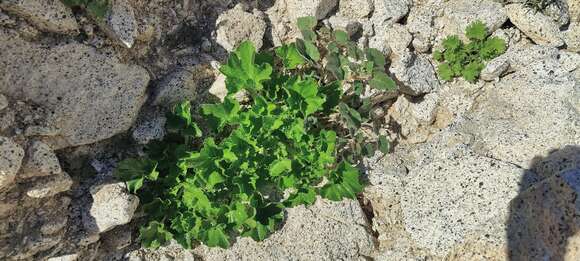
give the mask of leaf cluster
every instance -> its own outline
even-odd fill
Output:
[[[336,201],[346,198],[353,199],[363,189],[356,164],[363,151],[369,153],[378,149],[387,154],[390,144],[384,135],[373,141],[363,135],[362,126],[371,122],[367,115],[373,105],[372,97],[360,98],[364,88],[373,88],[382,93],[396,90],[395,82],[385,73],[385,56],[374,49],[360,50],[343,31],[316,30],[317,22],[313,17],[299,18],[299,25],[304,38],[258,54],[250,41],[243,42],[230,56],[220,70],[226,77],[227,95],[222,103],[201,105],[199,113],[188,102],[178,103],[168,115],[167,126],[168,133],[163,141],[152,142],[146,146],[146,157],[120,161],[114,175],[127,183],[129,191],[139,194],[148,224],[140,229],[140,240],[144,246],[156,248],[173,239],[190,249],[197,241],[211,247],[228,248],[235,236],[250,237],[260,242],[273,232],[284,218],[284,208],[313,204],[318,196]],[[248,102],[241,103],[234,98],[241,91],[249,96]],[[203,115],[203,121],[194,120],[196,113]]]
[[[61,0],[64,4],[70,7],[79,7],[87,11],[88,13],[97,18],[103,18],[106,14],[110,7],[109,2],[108,0]]]
[[[506,51],[506,44],[504,40],[497,37],[488,37],[489,33],[485,24],[480,21],[475,21],[466,28],[466,35],[470,42],[465,44],[459,37],[455,35],[446,37],[442,44],[444,50],[438,50],[433,53],[434,59],[441,63],[438,66],[438,73],[442,80],[450,81],[455,77],[461,76],[466,80],[470,82],[474,82],[478,79],[481,72],[485,67],[484,63],[502,54]]]

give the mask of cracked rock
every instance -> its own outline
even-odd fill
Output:
[[[101,25],[105,29],[104,31],[113,39],[115,39],[120,42],[124,47],[131,48],[134,44],[138,34],[137,23],[135,16],[134,9],[127,0],[114,0],[110,2],[110,9]]]
[[[238,47],[238,45],[247,40],[251,41],[258,50],[262,47],[264,35],[266,30],[266,23],[263,17],[255,14],[244,11],[241,5],[237,5],[237,6],[221,14],[216,21],[217,27],[217,37],[216,41],[226,50],[231,51]]]
[[[52,175],[61,173],[62,171],[59,161],[57,157],[54,153],[50,146],[40,141],[33,141],[29,146],[27,150],[25,159],[23,163],[19,178],[25,179],[35,177]]]
[[[564,45],[563,36],[559,29],[558,24],[548,17],[540,12],[535,12],[534,10],[525,7],[521,4],[512,4],[505,6],[506,13],[513,24],[536,43],[542,45],[557,47]]]
[[[83,223],[85,228],[92,233],[101,233],[109,230],[117,226],[129,223],[131,220],[139,204],[139,198],[136,196],[129,193],[126,188],[125,184],[121,182],[122,183],[117,183],[94,186],[91,189],[91,193],[93,200],[89,213],[85,213],[83,216]]]
[[[51,197],[59,193],[67,191],[71,188],[73,182],[69,175],[64,172],[59,173],[59,174],[41,178],[35,181],[31,187],[27,189],[26,193],[29,197],[34,198],[40,198]]]
[[[17,144],[9,138],[5,137],[0,137],[0,189],[12,184],[21,165],[22,160],[24,156],[24,150]]]
[[[0,7],[10,13],[13,13],[24,18],[40,30],[50,32],[70,34],[77,34],[79,27],[72,13],[72,11],[59,0],[4,0],[0,2]]]
[[[405,52],[392,63],[391,70],[399,81],[400,81],[404,84],[400,88],[401,92],[414,96],[415,96],[427,93],[439,88],[440,84],[435,74],[435,71],[432,65],[426,57],[409,52]]]

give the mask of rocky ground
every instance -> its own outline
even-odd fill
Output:
[[[445,260],[580,260],[580,30],[580,0],[557,0],[543,12],[530,11],[518,1],[465,0],[273,0],[269,1],[111,0],[111,12],[103,19],[92,17],[80,9],[71,9],[57,0],[3,0],[0,4],[0,260]],[[346,30],[363,46],[378,48],[390,57],[389,71],[399,83],[400,94],[382,110],[389,124],[386,128],[395,143],[393,153],[364,160],[369,184],[359,201],[328,202],[320,199],[314,206],[289,209],[284,227],[261,243],[241,238],[228,250],[199,247],[187,252],[174,243],[154,251],[139,248],[136,231],[142,214],[137,211],[138,200],[110,175],[116,163],[129,152],[137,154],[146,142],[163,137],[166,106],[185,98],[203,103],[224,93],[224,80],[216,69],[234,47],[246,38],[263,48],[279,45],[296,37],[295,18],[312,15],[331,27]],[[445,82],[438,80],[431,52],[447,34],[462,35],[466,26],[477,19],[485,22],[494,34],[509,43],[507,52],[488,63],[477,83],[468,83],[461,79]]]

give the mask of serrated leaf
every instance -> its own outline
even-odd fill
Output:
[[[454,51],[459,50],[462,46],[462,41],[458,38],[460,37],[453,35],[455,36],[449,36],[444,39],[442,43],[442,44],[445,49],[446,50],[450,50]]]
[[[443,57],[443,53],[441,51],[437,50],[433,52],[433,57],[436,61],[441,62],[442,62],[444,58]]]
[[[363,187],[360,183],[359,178],[359,171],[346,162],[344,160],[337,168],[333,175],[331,175],[330,180],[328,184],[321,188],[320,195],[325,198],[335,201],[338,201],[344,198],[356,199],[356,194],[362,192]]]
[[[315,62],[318,62],[320,59],[320,54],[317,47],[310,41],[304,41],[300,39],[296,39],[296,43],[297,47],[304,55],[310,59]]]
[[[396,89],[396,84],[393,79],[383,72],[379,71],[375,71],[373,77],[369,82],[370,86],[375,89],[387,91]]]
[[[489,37],[484,43],[480,51],[480,55],[482,59],[486,60],[490,60],[504,53],[507,49],[506,44],[504,40],[497,37]]]
[[[474,22],[467,26],[466,31],[466,35],[470,40],[475,41],[483,41],[487,37],[488,33],[486,25],[485,25],[482,21],[478,20]]]
[[[227,64],[222,66],[220,70],[226,77],[226,87],[228,91],[228,95],[234,95],[240,90],[244,89],[253,90],[261,90],[263,87],[262,82],[269,79],[272,72],[272,67],[270,64],[266,63],[258,65],[255,61],[256,52],[253,43],[249,41],[245,41],[232,53],[231,53]]]
[[[127,187],[130,192],[135,193],[141,188],[145,179],[153,181],[157,180],[159,173],[157,170],[157,162],[147,159],[134,159],[130,158],[122,161],[118,165],[114,172],[114,176],[126,182]]]
[[[139,239],[144,247],[156,249],[161,246],[166,244],[173,238],[171,233],[166,230],[165,229],[163,224],[156,221],[151,221],[147,227],[142,227],[140,230],[140,234]]]
[[[305,61],[296,47],[296,44],[292,43],[290,44],[285,45],[278,47],[275,51],[277,56],[282,60],[285,67],[285,68],[290,69],[295,69],[296,67],[305,63]]]
[[[270,166],[269,171],[270,176],[276,177],[280,175],[285,172],[292,170],[292,161],[289,159],[282,159],[274,161]]]
[[[217,104],[206,104],[202,105],[202,110],[204,114],[212,117],[215,122],[217,129],[222,129],[226,123],[235,122],[238,118],[238,114],[240,111],[240,105],[235,99],[227,97],[225,98],[223,103]]]
[[[230,245],[229,238],[224,232],[223,228],[219,227],[215,227],[213,228],[209,228],[207,232],[207,238],[205,242],[206,245],[210,247],[220,247],[225,249],[229,247]]]
[[[454,75],[454,73],[452,69],[449,65],[448,63],[443,63],[438,66],[438,74],[442,80],[449,81],[453,79]]]
[[[470,82],[475,82],[478,78],[480,74],[484,67],[485,66],[481,63],[476,61],[477,62],[472,62],[466,66],[462,72],[462,74],[463,78]]]

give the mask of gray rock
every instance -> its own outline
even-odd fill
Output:
[[[226,78],[225,75],[224,75],[220,73],[217,77],[213,84],[211,86],[208,92],[222,101],[224,100],[228,93],[225,82]]]
[[[56,149],[93,143],[113,136],[129,129],[146,98],[146,88],[150,78],[147,71],[139,66],[123,64],[110,55],[100,53],[93,48],[79,44],[68,44],[47,48],[23,40],[11,31],[0,30],[0,49],[5,50],[0,58],[0,74],[5,76],[0,79],[0,91],[14,99],[31,101],[52,112],[45,121],[56,124],[60,135],[50,138],[49,143]]]
[[[251,41],[258,50],[263,46],[263,40],[266,29],[266,23],[263,17],[244,11],[241,5],[237,5],[237,6],[221,14],[216,21],[217,27],[217,43],[227,50],[230,51],[234,50],[240,43],[247,40]]]
[[[390,70],[401,83],[400,87],[400,91],[407,94],[415,96],[427,93],[439,88],[440,84],[433,67],[429,60],[423,56],[409,52],[405,52],[398,57],[393,63]]]
[[[328,19],[328,21],[331,26],[333,30],[342,30],[346,32],[351,36],[355,34],[361,30],[362,26],[360,23],[355,20],[351,19],[341,16],[333,16]]]
[[[24,150],[20,146],[10,139],[6,137],[0,137],[0,189],[4,188],[11,184],[14,180],[16,176],[21,165],[22,160],[24,156]]]
[[[0,111],[1,111],[6,108],[8,107],[9,103],[8,99],[4,96],[5,95],[0,94]]]
[[[40,141],[33,141],[29,146],[26,153],[19,176],[20,179],[24,179],[41,176],[46,176],[58,174],[62,172],[61,166],[57,157],[50,146]]]
[[[411,42],[413,38],[405,26],[398,24],[393,24],[392,26],[386,29],[386,33],[385,35],[387,44],[389,45],[392,51],[396,54],[407,51],[407,48]]]
[[[68,254],[70,255],[65,255],[61,256],[48,258],[48,260],[46,261],[76,261],[78,258],[78,254]]]
[[[138,124],[135,128],[132,134],[133,139],[140,144],[147,144],[154,140],[161,140],[165,135],[165,130],[166,118],[162,115],[153,115],[152,117],[148,117],[143,121]]]
[[[351,200],[345,200],[341,202],[329,202],[319,198],[314,205],[307,208],[303,206],[288,209],[287,220],[282,228],[260,243],[248,238],[238,238],[235,244],[226,250],[217,248],[208,248],[204,246],[197,247],[194,252],[205,260],[334,260],[357,260],[366,256],[371,256],[374,248],[372,236],[368,233],[365,227],[367,226],[364,214],[358,202]]]
[[[70,9],[58,0],[4,0],[0,3],[0,7],[10,13],[13,13],[24,18],[39,29],[43,31],[69,34],[77,34],[79,27]]]
[[[159,84],[153,102],[154,105],[170,108],[176,104],[183,101],[190,101],[195,100],[201,88],[209,85],[215,77],[214,74],[214,70],[203,65],[197,65],[195,66],[183,68],[176,71],[163,78]]]
[[[506,13],[513,24],[536,43],[542,45],[558,47],[564,45],[563,37],[560,32],[558,24],[548,17],[541,13],[525,7],[521,4],[511,4],[506,6],[505,7]]]
[[[45,223],[41,226],[40,230],[43,235],[51,235],[56,233],[60,231],[67,225],[68,221],[68,216],[66,215],[62,215],[60,216],[55,216],[50,220],[46,223]]]
[[[445,6],[445,13],[442,19],[444,30],[443,36],[454,34],[461,35],[465,35],[465,29],[472,23],[479,20],[485,23],[491,33],[500,28],[507,20],[507,16],[503,9],[503,4],[490,0],[453,0],[447,2]]]
[[[570,17],[571,22],[580,22],[580,2],[579,2],[575,0],[566,0]]]
[[[395,23],[400,21],[404,17],[408,14],[411,3],[411,1],[407,0],[373,0],[374,11],[370,20],[379,31],[381,27],[387,23]]]
[[[143,248],[132,251],[126,254],[127,261],[167,261],[171,260],[186,261],[193,261],[198,259],[194,257],[191,251],[185,249],[174,240],[171,240],[169,244],[165,246],[162,246],[157,249],[151,249]]]
[[[577,70],[580,66],[580,53],[565,51],[560,51],[558,60],[561,64],[562,68],[570,72]]]
[[[465,148],[465,143],[454,141],[454,134],[439,140],[435,139],[441,146],[438,151],[433,152],[433,160],[421,164],[414,168],[410,169],[406,183],[405,189],[401,196],[401,206],[404,218],[404,226],[411,237],[420,247],[428,249],[438,256],[444,256],[457,244],[463,242],[465,238],[476,231],[496,227],[501,231],[504,227],[504,223],[508,218],[508,210],[509,200],[517,195],[519,191],[519,184],[524,174],[523,170],[511,164],[480,156]],[[454,143],[455,148],[447,146]]]
[[[373,10],[373,4],[372,0],[341,0],[339,4],[339,10],[338,12],[341,16],[353,19],[358,19],[367,17]]]
[[[564,26],[568,24],[570,21],[570,15],[568,6],[566,2],[568,0],[555,0],[557,1],[552,1],[543,11],[543,13],[549,17],[554,21],[560,26]]]
[[[308,16],[313,16],[320,20],[324,19],[338,4],[338,0],[314,0],[310,1],[296,0],[286,0],[286,7],[289,14],[288,14],[291,20],[290,22],[295,23],[298,18]]]
[[[112,0],[110,3],[110,9],[107,13],[105,18],[100,24],[109,37],[118,41],[124,46],[130,49],[134,44],[138,34],[137,23],[135,16],[135,12],[128,0]]]
[[[504,73],[508,70],[509,66],[509,61],[504,57],[500,56],[492,60],[487,63],[485,68],[481,71],[480,78],[483,80],[488,81],[492,81],[498,79]]]
[[[109,230],[117,226],[129,223],[131,220],[139,204],[139,199],[136,195],[129,194],[124,183],[115,183],[111,184],[100,185],[91,187],[91,193],[93,201],[90,212],[83,215],[83,223],[87,231],[94,233],[101,233]]]
[[[26,195],[32,198],[42,198],[51,197],[59,193],[67,191],[71,188],[73,182],[69,175],[65,172],[61,172],[61,173],[54,175],[37,179],[31,187],[26,190]]]
[[[487,86],[478,98],[478,107],[484,109],[471,112],[467,117],[472,119],[463,126],[464,131],[475,136],[476,141],[475,150],[480,154],[528,168],[536,155],[544,155],[550,151],[568,144],[577,144],[580,139],[580,117],[578,109],[578,102],[580,98],[580,90],[572,74],[562,66],[557,59],[544,59],[529,63],[527,67],[505,77],[499,82],[491,86]]]
[[[569,25],[567,32],[566,30],[565,33],[565,40],[567,48],[567,50],[574,52],[580,52],[580,22],[574,22]]]
[[[431,133],[430,125],[434,122],[436,115],[436,111],[439,100],[439,95],[436,93],[428,93],[421,99],[415,99],[405,96],[400,96],[390,109],[389,112],[389,117],[396,121],[400,129],[400,134],[404,139],[406,143],[421,143],[427,141],[427,140]]]
[[[413,41],[413,46],[417,49],[425,52],[431,48],[432,42],[437,34],[438,29],[434,27],[435,22],[435,18],[443,15],[443,11],[441,7],[434,5],[420,5],[412,8],[409,13],[406,26],[409,31],[413,34],[415,41]]]

